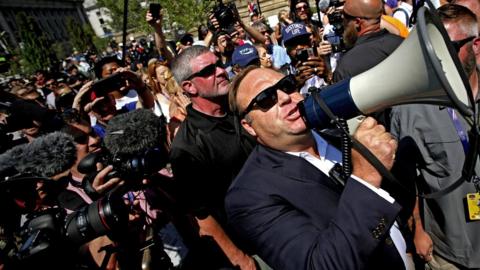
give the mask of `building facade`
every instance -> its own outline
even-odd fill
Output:
[[[63,42],[68,40],[67,25],[66,27],[67,18],[71,17],[82,25],[89,23],[82,4],[84,0],[0,0],[0,32],[4,34],[4,40],[14,47],[18,46],[20,41],[18,35],[18,30],[16,20],[16,15],[20,12],[24,12],[28,16],[32,17],[51,40]]]
[[[111,19],[106,8],[99,7],[96,0],[85,0],[83,4],[86,14],[91,25],[95,33],[99,37],[108,37],[112,35],[112,30],[108,27],[108,23],[111,22]]]

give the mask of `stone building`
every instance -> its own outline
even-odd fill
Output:
[[[66,24],[68,17],[71,17],[82,25],[89,23],[82,4],[84,0],[0,0],[0,33],[5,32],[4,36],[4,40],[14,47],[18,47],[19,41],[17,30],[16,15],[20,12],[25,12],[27,16],[33,17],[40,27],[47,35],[50,39],[59,42],[63,42],[68,40],[68,36]]]

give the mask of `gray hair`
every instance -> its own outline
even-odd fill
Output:
[[[186,49],[173,60],[171,66],[171,70],[175,79],[179,85],[184,81],[190,76],[192,75],[191,60],[203,54],[210,52],[209,48],[199,45],[195,45]]]
[[[268,31],[269,30],[267,26],[262,22],[261,21],[257,21],[255,22],[250,26],[252,27],[258,31],[260,32],[264,31]]]
[[[478,36],[479,30],[478,28],[476,15],[470,10],[464,6],[459,5],[455,4],[447,4],[440,6],[437,10],[438,14],[443,23],[448,22],[452,22],[459,25],[460,29],[465,35],[472,36]]]

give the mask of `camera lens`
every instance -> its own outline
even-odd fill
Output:
[[[128,210],[121,196],[112,192],[106,196],[94,202],[67,216],[65,226],[67,239],[74,244],[79,245],[86,243],[100,236],[108,234],[110,236],[114,238],[122,231],[127,230],[128,218]]]

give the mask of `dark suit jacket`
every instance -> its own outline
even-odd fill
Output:
[[[367,269],[406,269],[389,235],[389,231],[401,207],[396,203],[390,203],[354,179],[349,179],[344,187],[336,183],[304,159],[259,145],[254,150],[230,188],[226,198],[226,207],[229,223],[243,240],[252,253],[257,254],[276,270],[283,269],[346,269],[350,270]]]

